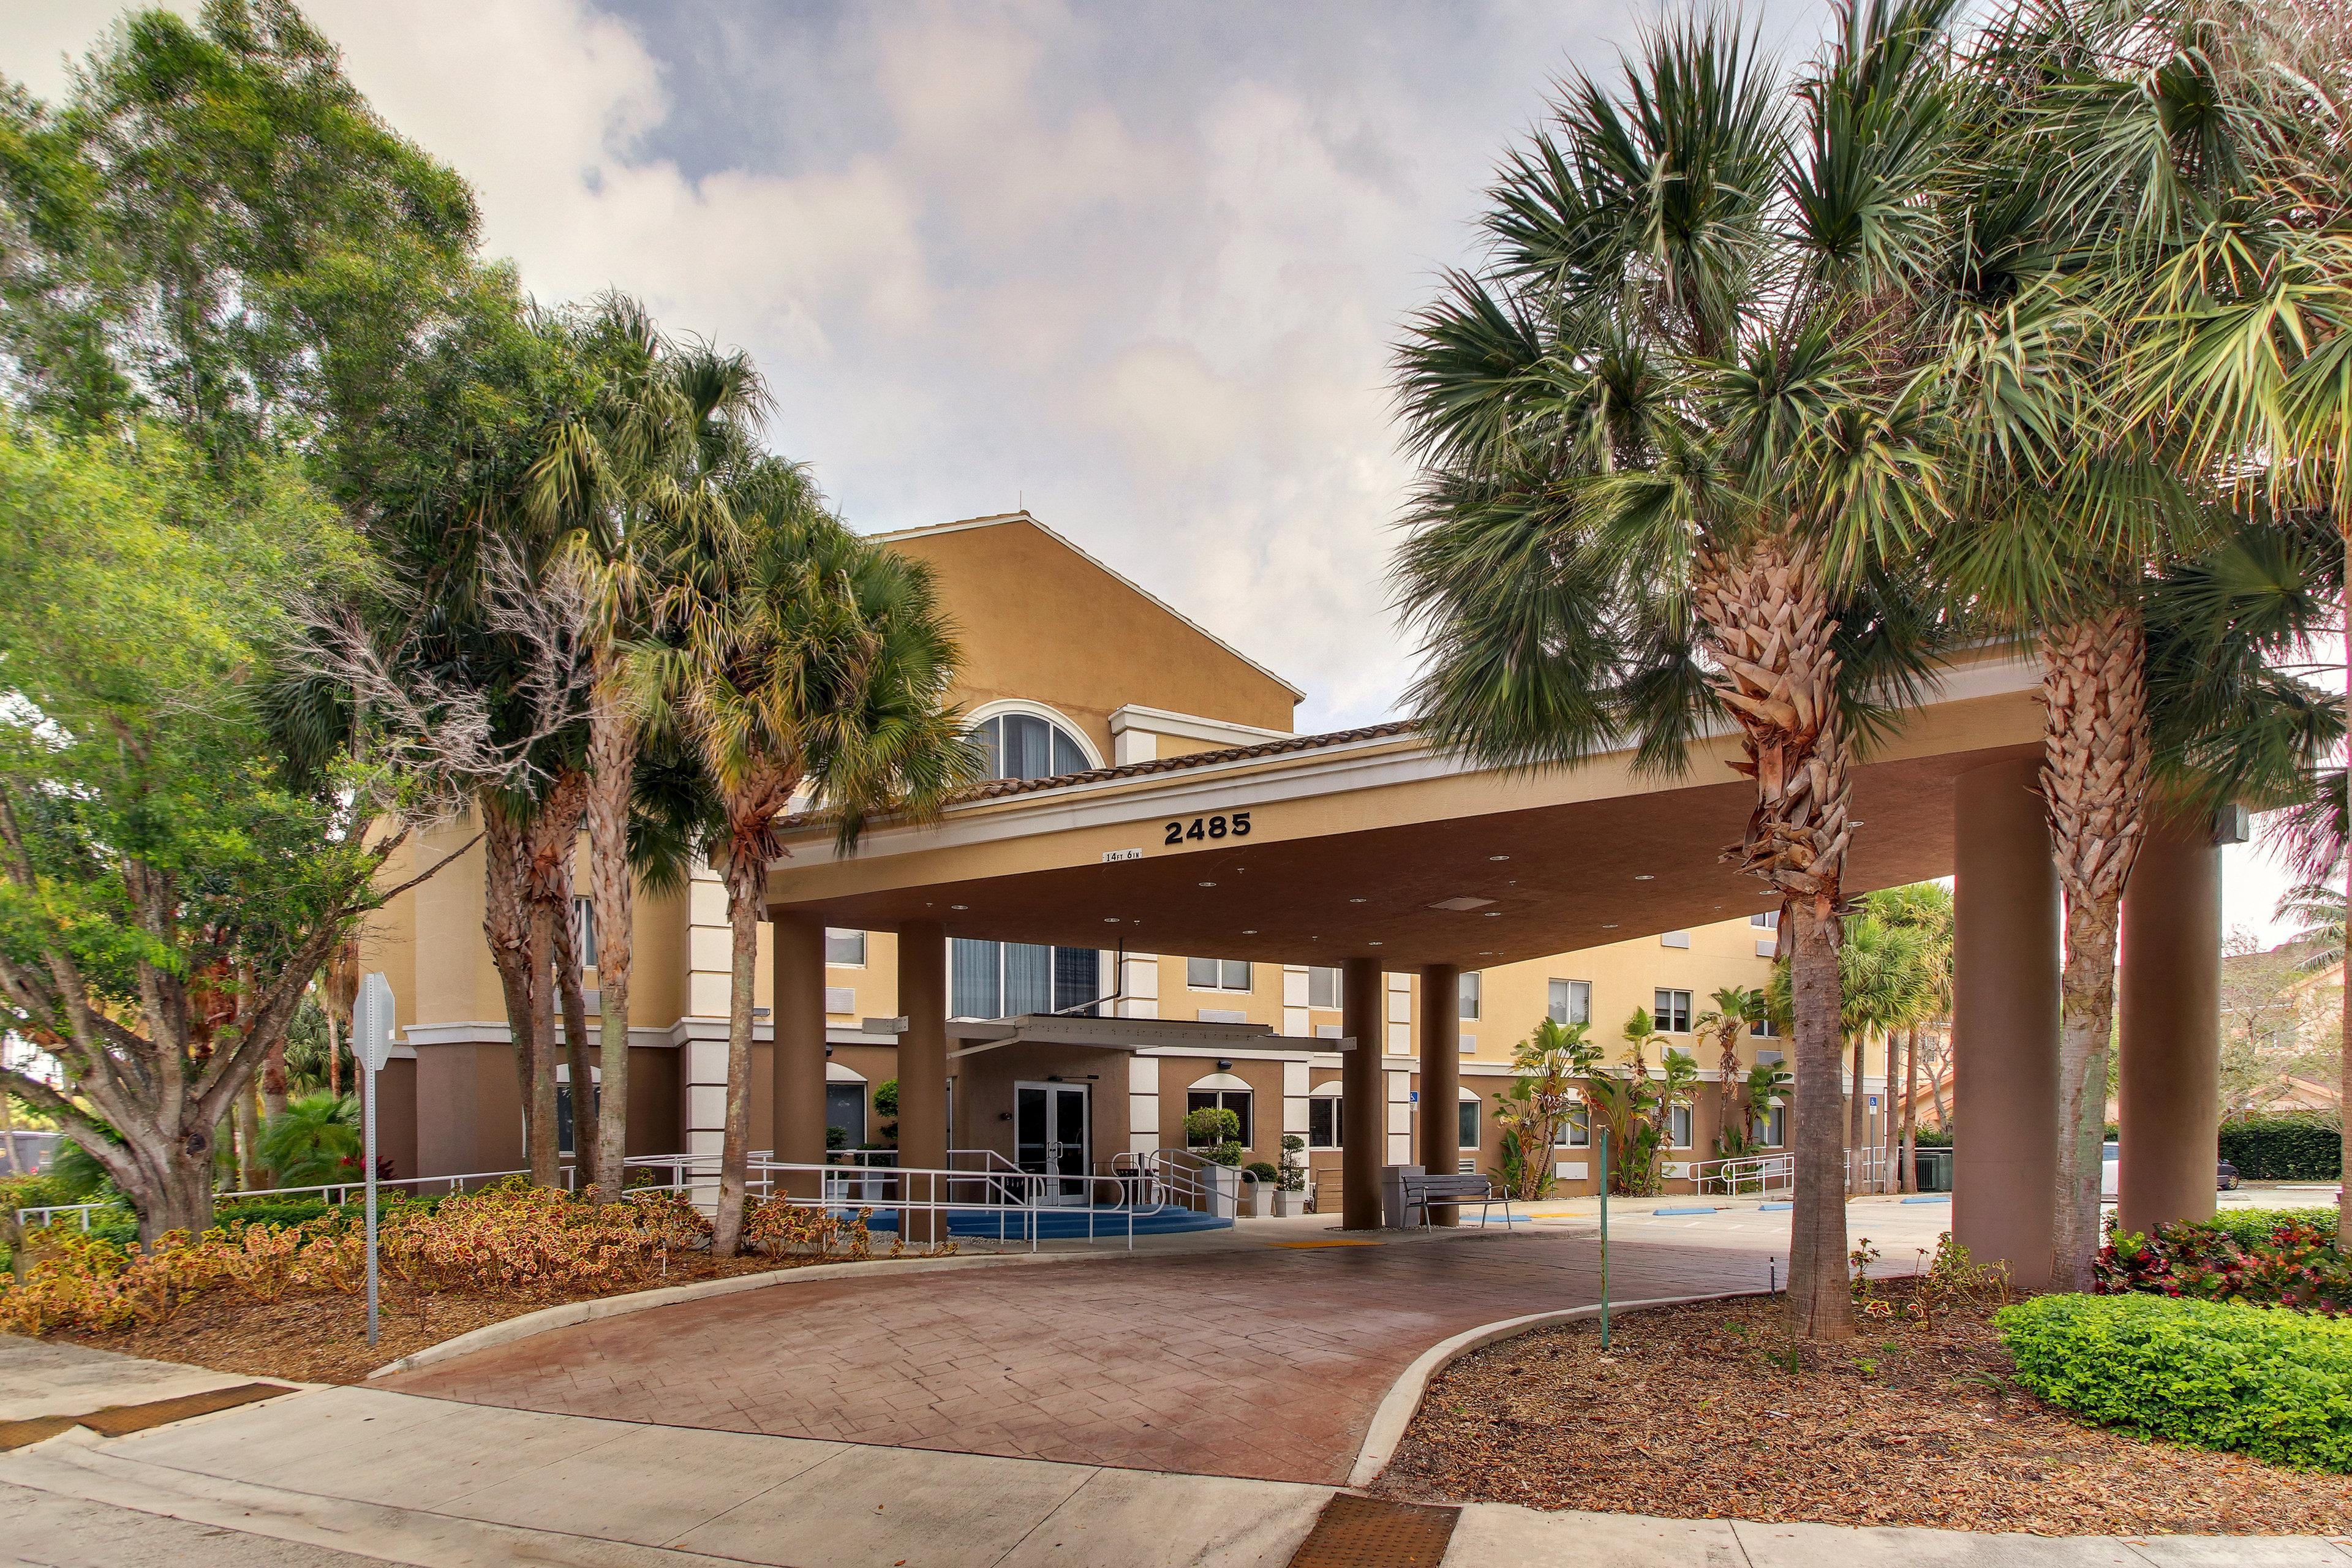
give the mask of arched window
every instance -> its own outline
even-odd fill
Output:
[[[1033,779],[1085,772],[1097,765],[1078,736],[1064,725],[1042,714],[1027,711],[1004,711],[982,719],[971,731],[983,749],[988,776],[996,779]]]

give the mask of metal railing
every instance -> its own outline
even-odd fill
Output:
[[[1134,1178],[1110,1174],[1069,1175],[1030,1173],[1014,1167],[983,1170],[796,1163],[753,1158],[747,1164],[747,1193],[791,1205],[841,1213],[866,1209],[896,1210],[902,1237],[909,1234],[909,1215],[938,1215],[937,1238],[946,1239],[955,1215],[994,1216],[999,1246],[1025,1242],[1033,1252],[1041,1245],[1045,1219],[1057,1213],[1086,1215],[1088,1245],[1103,1237],[1102,1221],[1112,1215],[1121,1221],[1128,1247],[1132,1250],[1139,1184]],[[711,1189],[718,1180],[719,1155],[675,1154],[634,1157],[625,1163],[631,1168],[667,1171],[671,1179],[650,1188],[691,1193]],[[1108,1207],[1096,1202],[1107,1186],[1113,1202]]]
[[[1795,1183],[1795,1155],[1786,1153],[1723,1159],[1694,1163],[1687,1168],[1698,1194],[1720,1193],[1725,1194],[1766,1194],[1779,1190],[1793,1190]]]

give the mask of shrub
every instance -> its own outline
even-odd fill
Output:
[[[1245,1168],[1258,1182],[1268,1186],[1273,1186],[1280,1181],[1281,1173],[1276,1165],[1268,1162],[1257,1161],[1248,1164]]]
[[[1182,1123],[1188,1148],[1237,1142],[1242,1129],[1238,1113],[1229,1109],[1211,1106],[1192,1110],[1186,1115]]]
[[[2334,1215],[2312,1211],[2325,1225],[2299,1211],[2250,1211],[2214,1221],[2161,1226],[2152,1237],[2120,1231],[2112,1234],[2094,1267],[2101,1294],[2144,1294],[2281,1306],[2331,1316],[2352,1310],[2352,1266],[2336,1251]]]
[[[275,1185],[299,1188],[364,1177],[359,1107],[351,1097],[319,1094],[294,1100],[265,1124],[255,1145],[261,1164],[272,1173]]]
[[[2281,1114],[2223,1123],[2219,1132],[2219,1156],[2235,1166],[2242,1177],[2251,1180],[2326,1181],[2342,1177],[2342,1131],[2325,1118],[2305,1114]]]
[[[2044,1296],[2001,1309],[1992,1320],[2016,1361],[2018,1381],[2042,1397],[2094,1421],[2196,1447],[2238,1452],[2302,1468],[2352,1470],[2352,1323],[2236,1303],[2165,1300],[2146,1296]]]
[[[784,1255],[864,1259],[871,1256],[871,1238],[868,1224],[872,1210],[864,1207],[853,1217],[845,1217],[837,1211],[776,1199],[759,1199],[750,1205],[745,1215],[744,1240],[746,1247],[770,1256]]]

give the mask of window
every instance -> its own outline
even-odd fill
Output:
[[[1200,990],[1250,991],[1252,984],[1252,964],[1246,961],[1235,961],[1192,958],[1187,960],[1187,984],[1190,989]]]
[[[1308,969],[1308,1004],[1310,1007],[1334,1009],[1341,1007],[1340,981],[1341,972],[1338,967],[1318,967]]]
[[[1340,1098],[1337,1096],[1322,1096],[1309,1099],[1307,1142],[1310,1149],[1338,1149],[1341,1147],[1340,1139],[1342,1124]]]
[[[1785,1145],[1786,1120],[1786,1110],[1784,1107],[1774,1107],[1769,1110],[1763,1131],[1763,1142],[1765,1146],[1778,1148]]]
[[[1459,1146],[1465,1150],[1475,1150],[1478,1144],[1480,1104],[1474,1100],[1459,1101]]]
[[[1679,1148],[1691,1148],[1693,1130],[1692,1109],[1688,1104],[1677,1104],[1669,1108],[1669,1147]]]
[[[1587,1147],[1590,1143],[1589,1110],[1580,1103],[1564,1118],[1555,1125],[1554,1142],[1556,1147]]]
[[[579,963],[584,967],[593,967],[597,963],[596,939],[593,900],[586,897],[575,897],[572,901],[572,929]]]
[[[572,1089],[569,1081],[559,1083],[557,1111],[559,1152],[567,1153],[575,1152]],[[592,1104],[591,1114],[593,1118],[601,1102],[601,1089],[590,1097],[596,1104]]]
[[[1752,1037],[1778,1037],[1777,1023],[1767,1014],[1751,1021],[1749,1031]]]
[[[863,967],[866,963],[866,933],[863,931],[851,931],[828,928],[825,934],[825,962],[829,966]]]
[[[1691,945],[1688,931],[1672,931],[1662,934],[1659,940],[1662,946],[1669,948],[1688,949]]]
[[[1084,748],[1070,731],[1043,717],[1022,713],[1006,713],[989,718],[977,725],[971,734],[982,748],[988,777],[1004,779],[1033,779],[1087,771],[1092,766]]]
[[[1199,1110],[1221,1108],[1234,1112],[1239,1120],[1240,1127],[1238,1141],[1246,1148],[1254,1143],[1252,1104],[1254,1095],[1247,1089],[1189,1090],[1186,1099],[1187,1116]]]
[[[1098,950],[989,942],[953,938],[950,959],[950,1016],[992,1019],[1082,1009],[1100,996]]]
[[[1482,994],[1482,975],[1478,971],[1462,973],[1459,977],[1459,1018],[1476,1021],[1480,1016]]]
[[[1548,1015],[1551,1021],[1559,1024],[1591,1024],[1591,984],[1584,981],[1554,979],[1549,982]]]
[[[866,1142],[866,1084],[860,1083],[827,1083],[825,1092],[827,1147],[856,1148]],[[840,1136],[837,1140],[834,1135],[837,1131]]]
[[[1692,993],[1688,990],[1659,988],[1654,992],[1655,1026],[1661,1033],[1689,1033],[1691,1026],[1692,1006]]]
[[[1750,914],[1749,923],[1752,927],[1768,930],[1777,930],[1780,922],[1780,914],[1778,910],[1769,910]]]

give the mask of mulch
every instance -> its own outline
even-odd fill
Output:
[[[747,1257],[719,1260],[701,1255],[671,1255],[666,1278],[605,1290],[512,1295],[411,1291],[387,1280],[380,1291],[378,1344],[367,1344],[364,1296],[289,1291],[271,1302],[230,1287],[191,1298],[161,1324],[95,1333],[57,1331],[42,1336],[47,1340],[240,1374],[320,1384],[360,1384],[375,1367],[476,1329],[561,1303],[739,1275],[823,1265],[823,1258]]]
[[[1940,1317],[1931,1330],[1907,1319],[1863,1321],[1853,1342],[1801,1351],[1793,1373],[1778,1298],[1643,1310],[1614,1321],[1610,1355],[1601,1353],[1597,1325],[1586,1321],[1501,1342],[1464,1358],[1435,1378],[1379,1491],[1403,1501],[1505,1501],[1540,1509],[2071,1535],[2352,1533],[2352,1477],[2290,1470],[2236,1455],[2186,1448],[2086,1425],[2024,1392],[1983,1310]],[[1899,1303],[1908,1283],[1885,1288]]]

